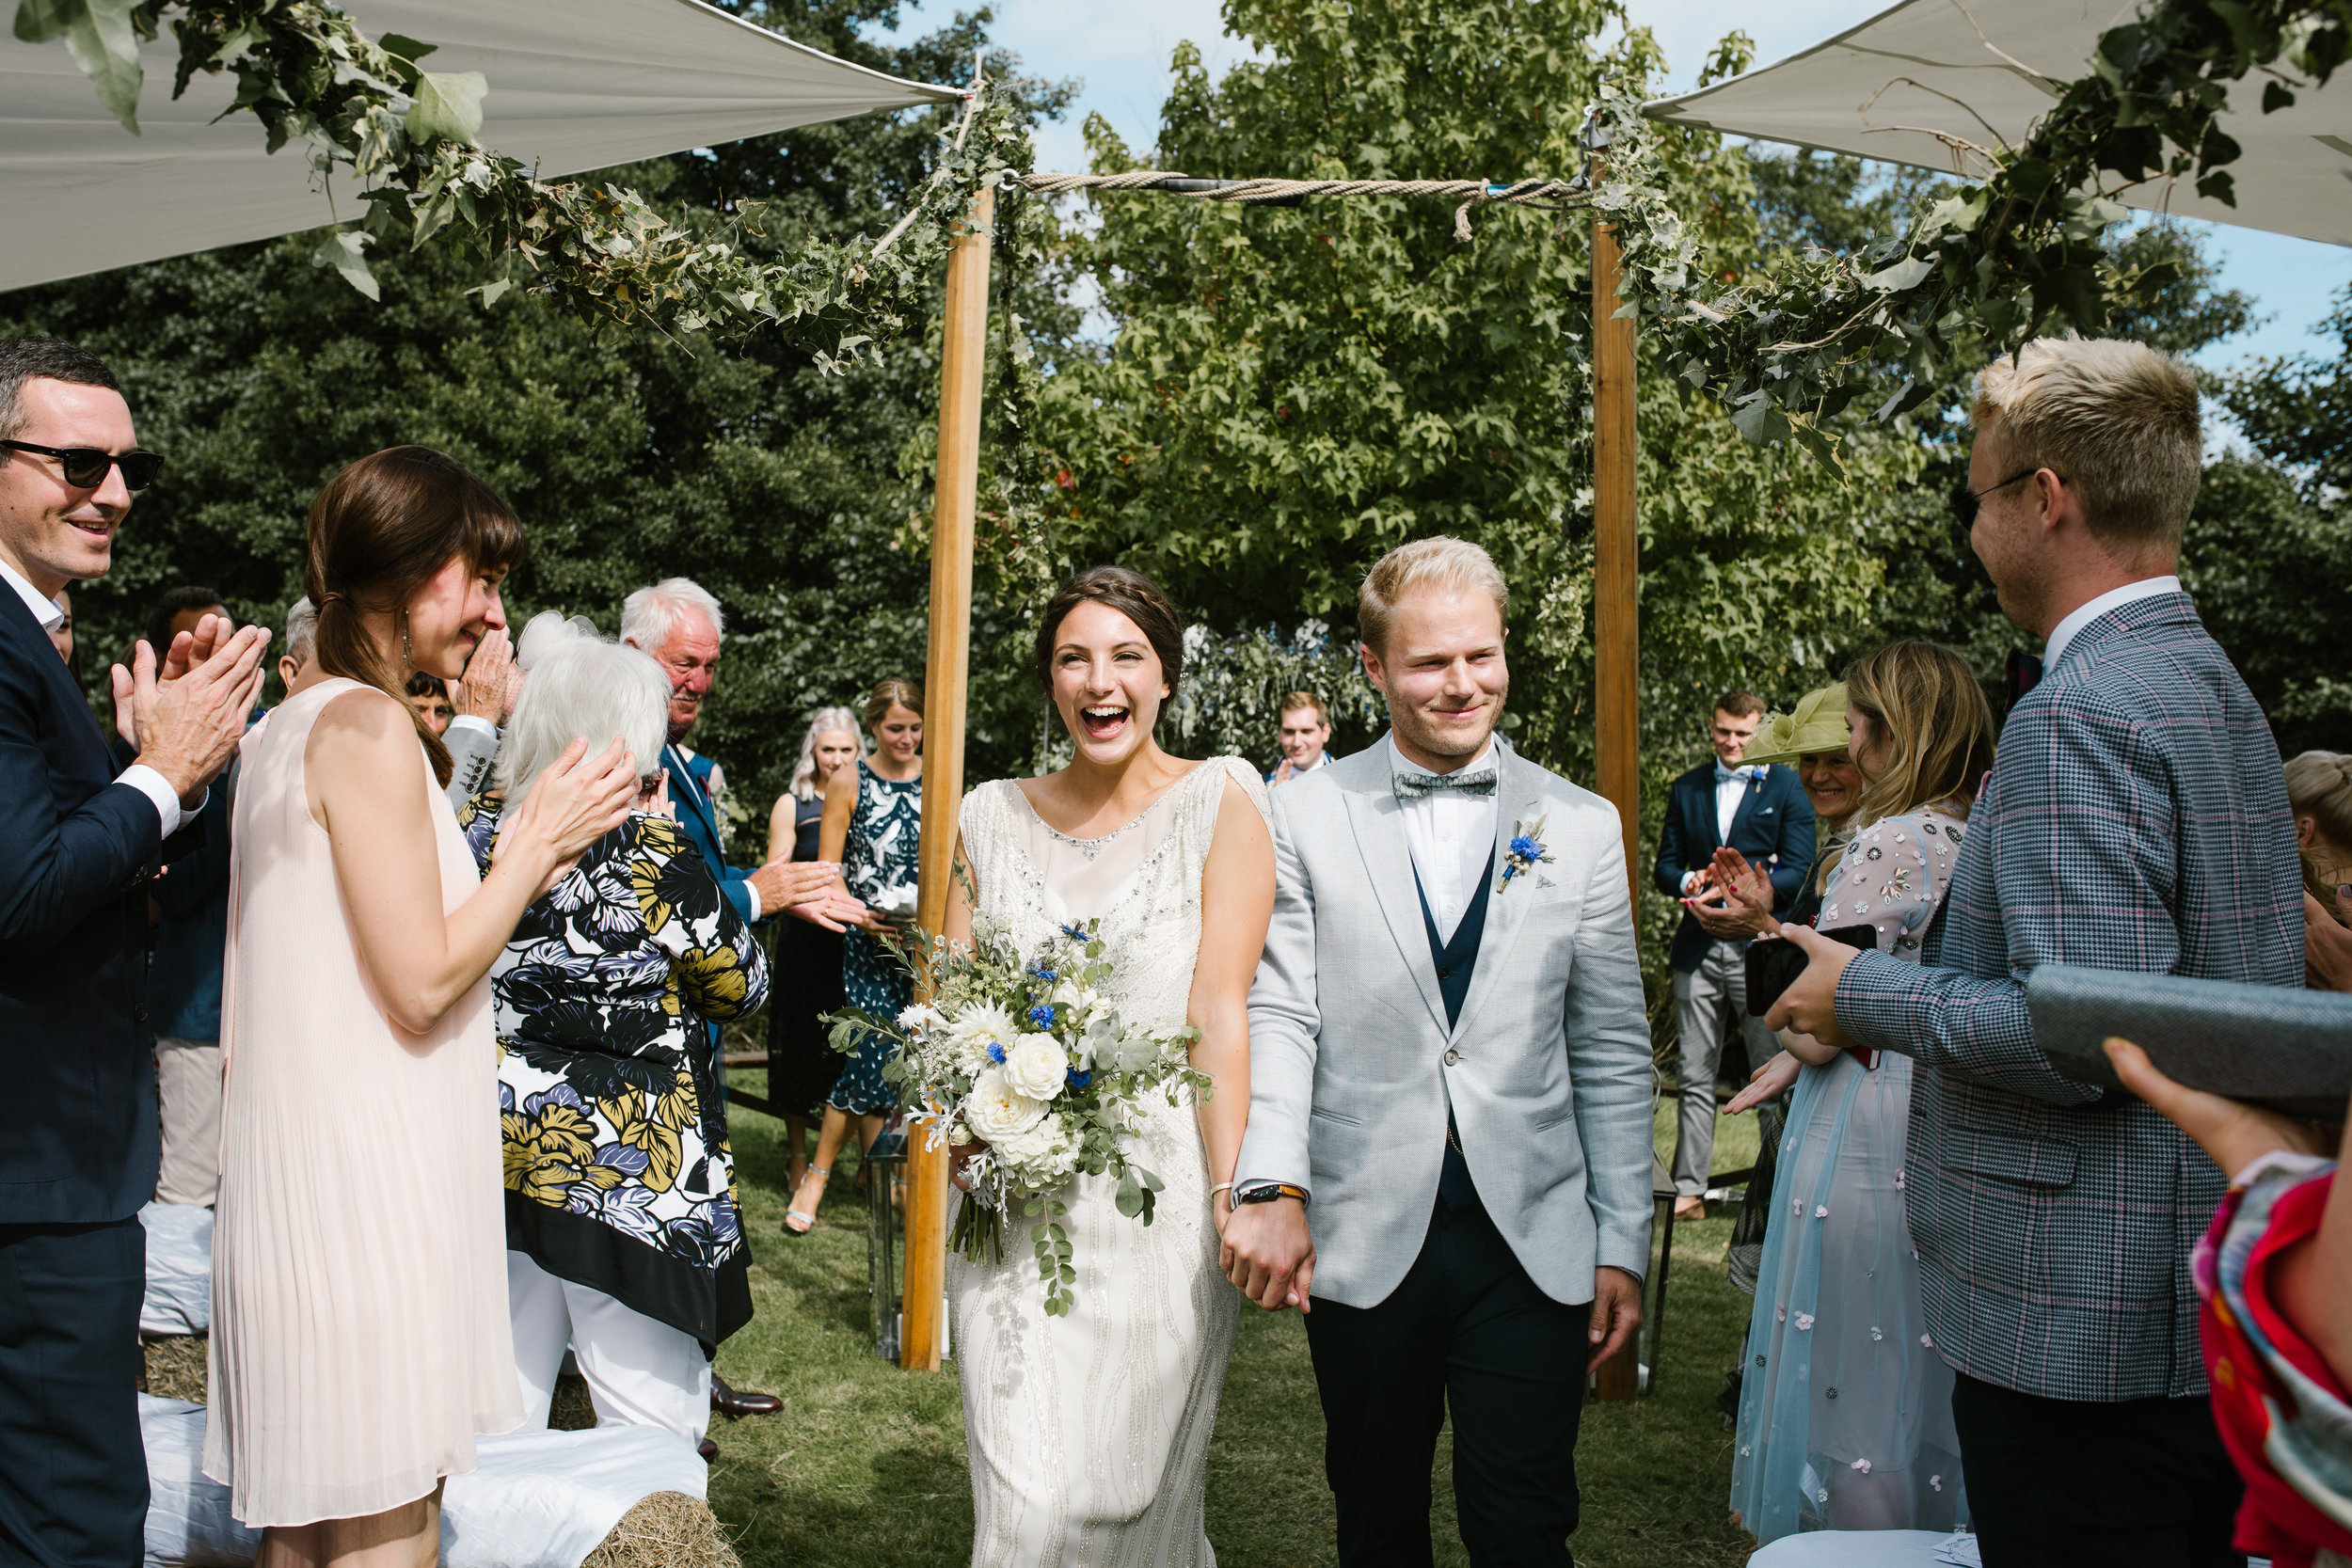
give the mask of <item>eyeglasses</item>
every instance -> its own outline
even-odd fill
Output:
[[[0,449],[8,449],[57,458],[67,483],[76,488],[94,489],[103,484],[109,468],[119,467],[127,489],[136,492],[155,483],[166,461],[162,455],[136,448],[118,454],[94,448],[60,449],[10,439],[0,439]]]
[[[1980,508],[1980,499],[2043,470],[2041,465],[2022,470],[1980,490],[1970,490],[1963,480],[1950,494],[1950,504],[1955,516],[1963,527],[1972,527]],[[2054,473],[2054,477],[2062,484],[2066,481]]]

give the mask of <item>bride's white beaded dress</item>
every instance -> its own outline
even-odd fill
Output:
[[[1081,1176],[1068,1193],[1065,1225],[1073,1251],[1075,1306],[1067,1317],[1049,1318],[1025,1222],[1014,1216],[1000,1264],[978,1264],[950,1253],[947,1284],[976,1500],[975,1568],[1212,1568],[1216,1559],[1202,1529],[1206,1455],[1241,1299],[1217,1268],[1217,1235],[1210,1214],[1206,1159],[1194,1108],[1152,1101],[1136,1140],[1138,1162],[1165,1181],[1151,1227],[1119,1214],[1110,1180]],[[1095,840],[1075,840],[1048,828],[1013,780],[980,785],[961,802],[961,840],[977,885],[978,912],[1010,929],[1025,951],[1041,943],[1058,925],[1095,918],[1119,964],[1106,991],[1125,1018],[1159,1028],[1184,1024],[1200,935],[1202,875],[1229,782],[1265,815],[1265,787],[1249,764],[1229,756],[1195,767],[1136,819]]]

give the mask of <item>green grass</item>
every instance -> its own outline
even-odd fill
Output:
[[[755,1321],[722,1348],[717,1370],[734,1384],[779,1393],[787,1408],[777,1417],[718,1425],[710,1499],[748,1568],[891,1568],[960,1562],[968,1557],[972,1520],[956,1372],[906,1373],[872,1355],[863,1194],[851,1159],[841,1162],[814,1232],[795,1242],[782,1237],[785,1156],[781,1123],[739,1108],[732,1118],[739,1193],[754,1247]],[[1753,1543],[1726,1520],[1730,1438],[1712,1402],[1745,1326],[1749,1302],[1722,1278],[1728,1216],[1678,1227],[1666,1311],[1664,1360],[1652,1396],[1631,1404],[1586,1403],[1578,1452],[1584,1520],[1571,1545],[1587,1568],[1708,1568],[1743,1563]],[[1332,1504],[1321,1474],[1323,1425],[1302,1326],[1296,1313],[1243,1315],[1212,1450],[1207,1528],[1223,1568],[1280,1568],[1333,1562]],[[1449,1444],[1441,1438],[1436,1467],[1434,1532],[1438,1564],[1466,1562],[1453,1528]],[[1753,1162],[1753,1118],[1723,1122],[1714,1164],[1729,1170]],[[738,1075],[755,1093],[764,1073]]]

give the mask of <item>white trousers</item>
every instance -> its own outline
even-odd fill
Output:
[[[528,1429],[545,1429],[565,1349],[569,1346],[592,1394],[599,1426],[642,1425],[673,1430],[697,1444],[708,1430],[712,1371],[697,1338],[633,1310],[602,1292],[550,1275],[521,1251],[506,1253],[513,1339]]]

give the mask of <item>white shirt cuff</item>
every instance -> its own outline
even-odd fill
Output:
[[[153,802],[159,815],[162,837],[168,838],[188,819],[195,816],[197,812],[183,812],[177,794],[160,773],[147,766],[135,764],[121,772],[117,781],[137,789]],[[200,811],[208,793],[199,798],[197,810]]]
[[[747,879],[742,884],[750,905],[749,922],[756,924],[763,916],[763,906],[761,896],[755,884]]]
[[[1683,875],[1681,881],[1681,891],[1686,895],[1691,894],[1700,875],[1698,871],[1686,871]]]
[[[495,740],[499,735],[498,727],[489,721],[479,716],[468,714],[459,714],[452,719],[449,728],[454,730],[463,727],[476,730]]]

